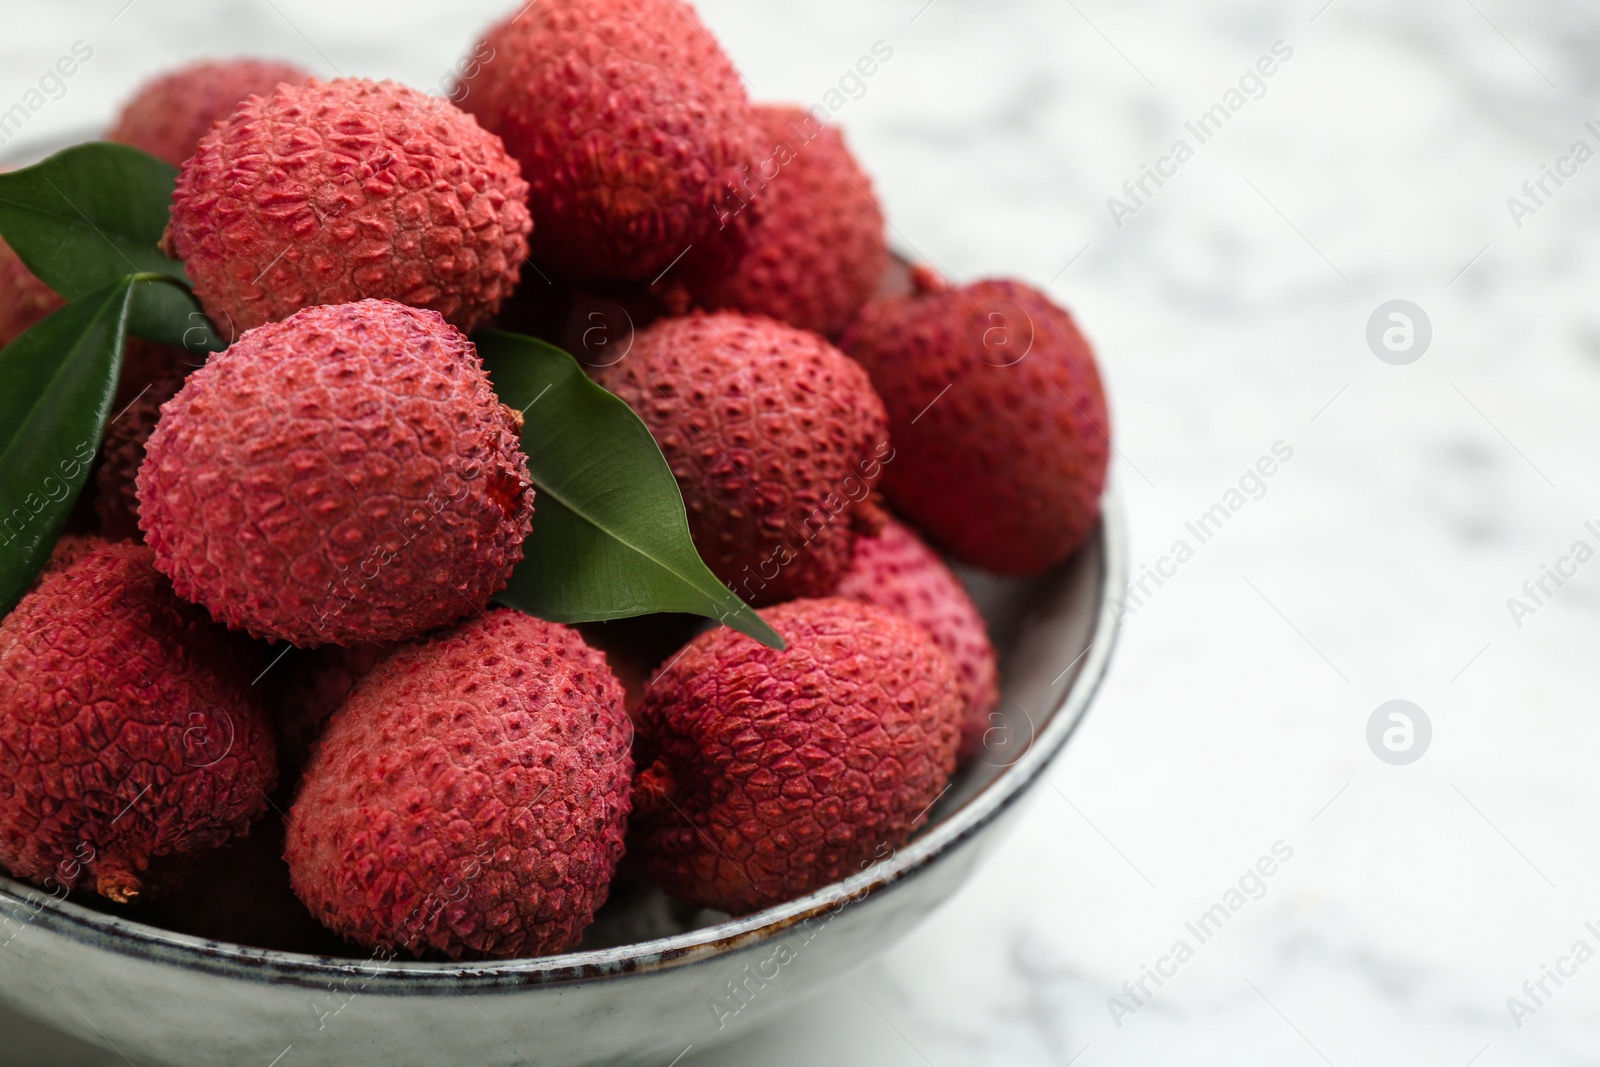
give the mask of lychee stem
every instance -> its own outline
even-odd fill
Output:
[[[669,765],[664,758],[658,758],[651,765],[636,776],[634,784],[633,807],[635,812],[642,815],[663,814],[675,806],[678,793],[678,784]]]
[[[131,903],[141,895],[143,886],[138,867],[131,859],[107,859],[101,861],[96,867],[96,887],[99,894],[119,904]]]

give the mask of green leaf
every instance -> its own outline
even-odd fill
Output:
[[[223,351],[230,342],[220,337],[204,313],[199,302],[182,282],[167,276],[143,275],[136,289],[128,324],[128,332],[141,339],[184,349],[202,363],[205,353]]]
[[[102,438],[120,371],[126,323],[136,279],[123,278],[63,307],[0,350],[0,482],[0,613],[9,612],[47,561],[85,482]]]
[[[181,265],[158,250],[169,216],[177,170],[170,165],[129,147],[105,143],[91,143],[69,148],[27,169],[0,174],[0,233],[32,272],[63,297],[72,301],[128,275],[153,272],[186,281]]]
[[[587,622],[661,612],[684,612],[715,618],[773,648],[783,648],[782,638],[708,569],[692,544],[685,508],[675,478],[646,426],[625,403],[591,381],[570,354],[543,342],[503,331],[485,331],[473,337],[500,399],[524,414],[523,446],[537,490],[533,533],[524,545],[524,560],[498,599],[515,608],[552,621]]]

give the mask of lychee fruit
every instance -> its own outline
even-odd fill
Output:
[[[181,371],[173,370],[151,383],[118,412],[107,426],[102,444],[101,462],[95,473],[96,492],[94,502],[102,536],[112,540],[142,540],[138,526],[136,477],[145,455],[145,446],[159,419],[160,406],[177,394],[185,379]]]
[[[746,93],[738,73],[688,4],[676,0],[541,0],[492,29],[463,66],[463,75],[452,95],[491,132],[501,136],[530,184],[530,205],[539,226],[532,239],[533,257],[554,273],[580,278],[652,280],[694,247],[701,256],[735,255],[759,209],[747,205],[758,139]]]
[[[836,337],[879,286],[888,261],[884,221],[870,179],[855,160],[839,131],[797,107],[768,106],[755,108],[763,137],[757,173],[761,181],[762,223],[751,236],[745,253],[731,266],[690,283],[698,306],[760,314],[831,337]]]
[[[627,403],[650,428],[679,483],[696,547],[711,570],[741,597],[758,606],[800,597],[830,595],[849,566],[857,532],[875,533],[883,518],[871,494],[893,456],[884,410],[863,369],[817,335],[760,317],[724,312],[664,320],[637,335],[628,357],[595,373],[596,380]]]
[[[168,885],[174,869],[244,833],[265,807],[275,776],[273,741],[264,711],[250,694],[241,641],[212,624],[201,610],[178,599],[145,547],[122,543],[95,547],[62,566],[51,566],[0,626],[0,865],[51,890],[85,884],[111,900],[124,903]]]
[[[923,824],[955,767],[963,710],[945,654],[927,633],[862,602],[830,598],[790,602],[761,613],[788,643],[781,653],[726,628],[706,632],[653,681],[640,708],[639,772],[635,784],[635,820],[652,872],[668,894],[738,915],[787,901],[854,874],[893,853]]]
[[[280,83],[296,84],[310,79],[310,73],[292,64],[255,59],[202,62],[170,72],[147,82],[129,101],[104,139],[139,149],[176,167],[182,165],[194,152],[201,138],[218,122],[228,118],[247,96],[268,94]]]
[[[64,305],[62,298],[30,271],[20,257],[0,238],[0,347],[6,346],[33,326]]]
[[[343,704],[355,687],[389,651],[389,646],[364,644],[346,647],[329,645],[301,652],[281,669],[287,676],[278,681],[272,716],[275,727],[281,777],[286,781],[298,776],[335,711]]]
[[[841,347],[865,366],[888,411],[896,460],[886,468],[884,491],[891,504],[936,545],[962,561],[1005,575],[1033,576],[1060,564],[1085,544],[1096,525],[1110,450],[1110,423],[1094,354],[1070,315],[1037,290],[1016,281],[983,281],[955,289],[921,268],[912,295],[869,301],[841,341]]]
[[[997,657],[983,618],[962,583],[940,557],[905,524],[891,517],[877,536],[857,540],[853,564],[839,586],[837,596],[865,601],[923,628],[947,654],[955,672],[953,679],[965,706],[959,760],[963,762],[978,751],[990,726],[989,716],[1000,699]]]
[[[38,586],[44,575],[53,570],[63,569],[81,556],[112,543],[106,539],[96,534],[65,532],[58,537],[46,562],[29,587],[30,591]]]
[[[314,79],[247,99],[207,135],[179,173],[165,244],[182,262],[209,317],[225,335],[281,320],[305,307],[381,297],[436,311],[466,332],[492,314],[517,283],[532,223],[526,204],[527,186],[500,141],[452,104],[393,82],[341,79],[326,83]]]
[[[630,802],[631,730],[619,684],[575,630],[499,608],[429,639],[397,649],[357,685],[318,745],[289,816],[286,855],[295,891],[322,923],[355,944],[471,958],[532,957],[574,947],[602,903],[620,855]]]
[[[383,300],[308,309],[285,321],[254,329],[189,377],[179,394],[165,404],[137,477],[141,529],[179,594],[206,607],[219,622],[301,646],[394,642],[418,635],[479,609],[508,581],[531,527],[533,488],[519,443],[520,417],[497,400],[472,343],[437,314]]]
[[[47,567],[63,567],[70,564],[80,556],[109,544],[108,539],[95,535],[64,533],[58,539],[52,550]]]

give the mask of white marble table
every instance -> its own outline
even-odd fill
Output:
[[[1599,550],[1600,512],[1600,246],[1600,162],[1562,163],[1578,140],[1598,152],[1600,13],[1576,0],[1526,7],[1501,0],[1131,0],[831,0],[803,5],[707,0],[700,6],[761,98],[818,102],[878,40],[894,55],[838,114],[885,196],[899,241],[957,279],[1008,272],[1052,287],[1097,341],[1115,404],[1121,484],[1131,507],[1134,561],[1170,574],[1140,594],[1105,694],[1015,834],[958,897],[897,949],[798,1012],[687,1064],[1427,1064],[1448,1067],[1593,1063],[1600,1048],[1600,961],[1563,962],[1600,916],[1600,725],[1592,696],[1600,686],[1600,561],[1524,594],[1580,540]],[[28,124],[25,138],[104,121],[132,81],[189,56],[251,52],[281,55],[320,70],[434,84],[506,0],[460,3],[134,0],[49,5],[0,3],[0,109],[78,39],[95,57]],[[1365,339],[1369,316],[1396,297],[1419,304],[1432,324],[1431,348],[1409,366],[1380,362]],[[1390,699],[1415,701],[1432,722],[1431,747],[1414,764],[1388,765],[1367,746],[1368,717]],[[41,1062],[1,1019],[0,1064]],[[1259,482],[1248,473],[1275,449],[1292,454]],[[1278,45],[1271,78],[1239,80]],[[1220,503],[1204,543],[1186,527]],[[1204,943],[1187,927],[1221,902]]]

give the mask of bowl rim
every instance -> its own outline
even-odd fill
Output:
[[[501,961],[448,962],[334,957],[261,949],[185,935],[90,909],[0,876],[0,901],[36,912],[26,925],[42,924],[59,935],[104,949],[223,976],[327,986],[328,981],[357,974],[367,979],[363,993],[414,993],[430,989],[454,993],[585,982],[618,975],[644,973],[712,958],[770,938],[896,885],[951,852],[955,846],[979,833],[1019,799],[1051,763],[1082,720],[1105,675],[1120,628],[1115,597],[1126,581],[1127,553],[1125,520],[1119,492],[1109,486],[1102,498],[1102,515],[1091,544],[1101,552],[1097,616],[1078,672],[1057,703],[1046,726],[1021,757],[954,812],[884,860],[848,878],[781,905],[683,933],[607,948]]]

